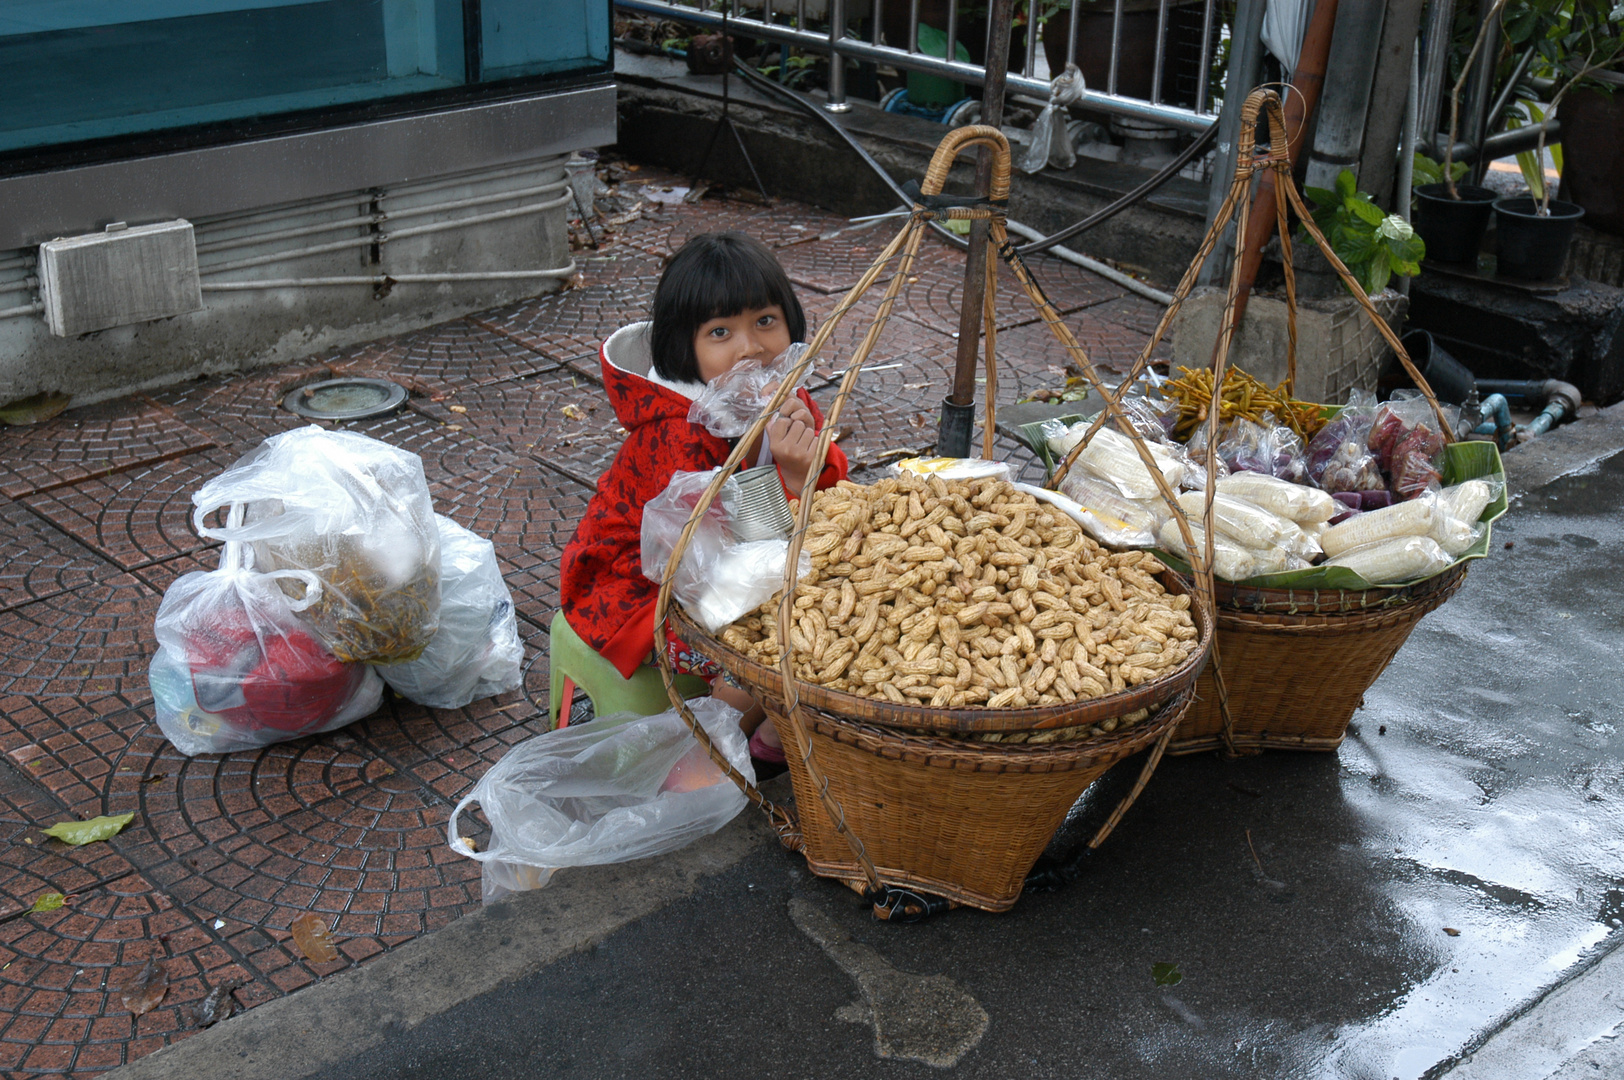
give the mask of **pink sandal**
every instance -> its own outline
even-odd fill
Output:
[[[777,765],[784,765],[788,761],[781,746],[771,746],[766,743],[758,731],[750,736],[748,748],[751,757],[760,761]]]

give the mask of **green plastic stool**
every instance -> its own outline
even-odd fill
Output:
[[[583,690],[592,702],[595,716],[602,717],[622,712],[645,716],[656,715],[672,708],[658,667],[644,664],[627,680],[615,666],[580,638],[569,625],[563,613],[558,611],[550,624],[550,692],[549,725],[552,730],[568,724],[568,712],[561,713],[566,696],[572,700],[575,687]],[[709,694],[710,684],[696,676],[679,674],[675,678],[676,686],[685,699]]]

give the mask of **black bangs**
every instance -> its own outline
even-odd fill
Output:
[[[785,272],[771,251],[757,240],[738,232],[695,235],[672,259],[655,289],[652,316],[651,343],[653,366],[660,376],[673,381],[700,382],[693,340],[700,327],[711,319],[736,315],[743,311],[776,305],[783,309],[791,341],[805,340],[805,316]]]

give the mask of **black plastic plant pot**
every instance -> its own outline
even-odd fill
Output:
[[[1476,386],[1476,381],[1473,373],[1435,341],[1427,330],[1413,329],[1404,334],[1400,340],[1411,360],[1441,402],[1457,405],[1463,404]],[[1394,354],[1388,361],[1379,380],[1379,387],[1384,390],[1414,387],[1413,382]]]
[[[1497,272],[1499,276],[1525,280],[1550,280],[1561,276],[1566,266],[1570,245],[1577,226],[1586,211],[1576,204],[1553,199],[1549,204],[1549,216],[1538,216],[1539,201],[1527,196],[1499,198],[1493,205],[1497,222],[1499,248]]]
[[[1426,244],[1426,258],[1447,263],[1475,262],[1497,193],[1488,189],[1470,185],[1457,185],[1458,200],[1451,198],[1445,183],[1422,185],[1413,190],[1418,203],[1414,226]]]

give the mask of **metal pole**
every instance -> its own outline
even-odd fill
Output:
[[[1499,52],[1499,26],[1491,25],[1488,29],[1466,89],[1467,99],[1466,140],[1475,146],[1483,146],[1489,120],[1488,114]],[[1479,27],[1489,18],[1495,7],[1495,0],[1480,0],[1478,18]],[[1473,165],[1472,182],[1479,182],[1491,158],[1481,158]]]
[[[1169,0],[1159,0],[1155,51],[1150,97],[1151,104],[1160,104],[1162,99],[1162,83],[1167,34],[1169,7]]]
[[[971,222],[953,387],[943,405],[939,423],[936,453],[940,456],[969,457],[974,417],[978,346],[982,328],[982,310],[985,297],[985,266],[988,223],[984,219]],[[981,123],[997,128],[1002,120],[1014,0],[992,0]],[[980,149],[977,177],[977,192],[985,194],[990,188],[993,160],[990,149]]]
[[[1420,45],[1418,41],[1412,52],[1409,92],[1407,98],[1395,187],[1395,209],[1407,223],[1411,220],[1411,206],[1414,156],[1416,149],[1421,82],[1420,67]],[[1402,296],[1409,296],[1411,278],[1401,277],[1396,287]]]
[[[1206,227],[1210,228],[1227,194],[1234,171],[1242,108],[1248,90],[1256,83],[1261,59],[1261,30],[1266,0],[1238,0],[1231,34],[1231,51],[1218,126],[1217,152],[1210,179]],[[1208,285],[1223,280],[1234,249],[1232,223],[1202,269],[1199,279],[1201,284]]]
[[[846,100],[844,59],[838,47],[845,34],[846,11],[845,0],[830,0],[829,6],[830,24],[830,61],[827,98],[824,108],[831,112],[842,113],[849,111],[850,107]]]
[[[1454,0],[1431,0],[1424,34],[1425,50],[1420,79],[1420,94],[1417,110],[1418,130],[1426,134],[1423,142],[1418,144],[1418,148],[1435,156],[1441,156],[1437,139],[1432,135],[1438,131],[1444,84],[1447,77],[1447,67],[1454,11]]]

